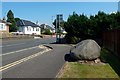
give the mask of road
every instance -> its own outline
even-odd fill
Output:
[[[42,44],[47,44],[55,42],[55,38],[46,38],[44,39],[28,39],[14,40],[6,41],[2,41],[2,47],[1,45],[2,49],[2,55],[1,53],[2,57],[2,66],[6,65],[7,64],[20,59],[31,55],[39,52],[43,50],[44,49],[40,49],[38,46]]]
[[[48,44],[55,42],[55,38],[51,38],[47,39],[33,39],[19,40],[9,41],[5,41],[1,42],[4,44],[2,45],[3,53],[1,54],[2,58],[2,66],[0,68],[4,68],[1,70],[3,74],[2,75],[3,78],[55,78],[55,77],[65,62],[64,57],[65,54],[68,53],[71,47],[67,45],[53,44]],[[46,44],[53,47],[53,49],[49,51],[45,52],[44,53],[45,49],[44,48],[40,48],[39,45],[42,44]]]
[[[2,47],[2,51],[3,54],[6,53],[19,50],[22,49],[28,48],[40,45],[41,44],[46,44],[55,42],[55,38],[47,38],[43,39],[28,39],[16,40],[6,41],[2,41],[2,46],[1,45],[0,47]]]

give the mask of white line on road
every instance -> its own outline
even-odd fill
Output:
[[[33,49],[39,47],[37,46],[33,47],[32,47],[19,50],[15,51],[2,54],[0,56],[3,56],[16,53],[21,52],[27,50]]]
[[[16,44],[8,45],[0,46],[1,47],[8,47],[13,46],[26,44],[27,43],[18,43],[20,44]]]
[[[47,49],[46,47],[46,49],[40,52],[29,56],[19,60],[11,63],[4,66],[0,67],[0,72],[10,68],[17,65],[27,61],[38,56],[51,50],[52,49]]]

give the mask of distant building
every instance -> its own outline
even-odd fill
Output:
[[[118,10],[120,13],[120,0],[118,3]]]
[[[51,26],[44,24],[42,24],[40,25],[42,29],[49,29],[51,33],[55,33],[55,28],[51,27]]]
[[[18,32],[22,32],[23,34],[27,34],[31,35],[35,34],[33,35],[41,35],[41,27],[38,25],[32,22],[27,20],[22,20],[22,19],[18,21],[17,24],[17,25],[19,28]]]
[[[4,20],[0,20],[0,33],[4,34],[9,33],[9,25],[11,25],[11,23],[7,22]]]

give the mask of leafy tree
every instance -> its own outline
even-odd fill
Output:
[[[118,13],[113,13],[110,15],[109,15],[111,23],[111,29],[120,29],[120,12],[116,12]]]
[[[17,21],[21,20],[19,19],[21,18],[15,18],[16,24],[17,22]]]
[[[84,14],[80,15],[79,15],[74,12],[73,11],[73,15],[70,15],[67,21],[67,23],[66,21],[64,26],[66,31],[69,35],[79,37],[84,38],[89,34],[88,25],[87,27],[88,23],[88,19]]]
[[[9,22],[13,25],[10,25],[10,32],[14,32],[17,31],[18,28],[16,24],[16,21],[15,21],[13,12],[10,10],[9,10],[7,14],[7,22]]]
[[[66,37],[65,37],[67,41],[70,41],[67,43],[75,43],[80,39],[86,39],[91,38],[93,39],[98,38],[102,39],[102,35],[104,31],[115,29],[120,29],[120,12],[113,13],[109,14],[107,14],[101,11],[99,11],[96,15],[92,16],[94,15],[90,15],[90,17],[85,16],[87,15],[81,14],[79,15],[74,12],[73,13],[73,14],[69,16],[66,22],[64,22],[63,26],[65,30],[67,33]],[[56,25],[56,19],[53,24]]]
[[[61,28],[64,29],[64,21],[60,22],[61,23],[57,22],[57,25],[58,33],[60,33],[60,30]],[[55,26],[56,29],[56,18],[52,24]]]
[[[52,32],[51,34],[50,29],[43,29],[42,34],[51,35],[52,35]]]

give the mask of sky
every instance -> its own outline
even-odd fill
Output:
[[[97,14],[98,11],[104,11],[106,13],[116,12],[118,9],[118,3],[116,2],[2,2],[2,17],[6,16],[8,11],[11,10],[13,11],[14,15],[14,17],[16,17],[27,20],[34,22],[36,22],[38,20],[40,24],[45,23],[49,25],[51,25],[53,20],[56,18],[56,14],[63,14],[63,19],[66,21],[69,16],[70,15],[74,12],[78,13],[76,14],[81,14],[83,13],[88,16],[90,15],[94,15]]]

